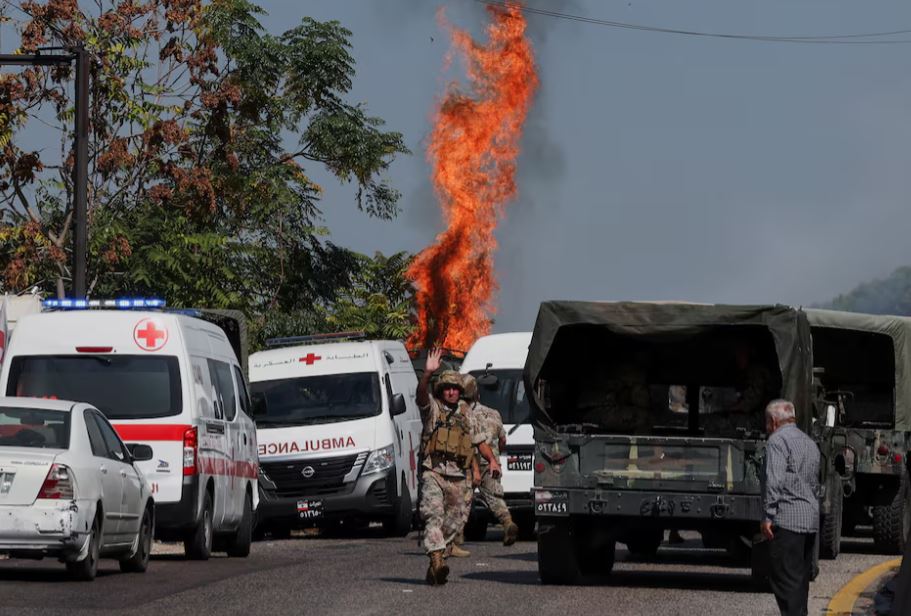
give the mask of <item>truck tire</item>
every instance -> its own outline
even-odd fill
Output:
[[[874,545],[884,553],[895,554],[903,553],[905,541],[911,528],[911,506],[908,501],[911,497],[908,476],[904,474],[901,485],[891,505],[874,507],[873,512],[873,531]]]
[[[195,528],[184,540],[185,553],[188,559],[193,560],[208,560],[211,555],[214,537],[213,506],[211,496],[207,490],[204,498],[202,515]]]
[[[601,546],[591,540],[590,534],[574,527],[568,521],[554,521],[539,524],[537,533],[539,578],[543,584],[566,585],[589,584],[603,579],[611,574],[615,558],[615,544],[612,540]]]
[[[840,478],[836,476],[834,483],[830,500],[830,513],[821,515],[819,542],[819,558],[826,560],[836,559],[839,554],[842,534],[843,504],[844,500],[843,493],[843,485]]]
[[[412,509],[412,502],[410,492],[403,478],[401,488],[401,497],[397,498],[394,509],[394,514],[390,517],[383,520],[383,526],[384,532],[387,536],[404,537],[410,532],[413,514]]]

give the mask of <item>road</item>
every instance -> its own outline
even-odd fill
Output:
[[[777,615],[772,596],[751,590],[748,569],[734,568],[722,553],[700,550],[697,535],[684,533],[687,542],[680,547],[663,546],[654,562],[635,561],[621,546],[611,583],[597,587],[546,587],[538,584],[535,542],[520,542],[508,549],[499,544],[496,531],[491,531],[489,541],[467,545],[473,552],[469,559],[451,559],[450,583],[441,588],[430,588],[422,582],[427,562],[414,537],[387,540],[372,528],[360,535],[341,538],[295,537],[286,540],[257,542],[249,559],[214,558],[207,562],[188,562],[175,547],[159,544],[147,574],[121,574],[115,561],[102,561],[98,579],[90,583],[68,582],[63,567],[54,561],[0,561],[0,615],[129,613],[135,615],[315,614],[354,615],[379,614],[538,614],[555,615],[607,613],[613,616],[650,614],[671,615]],[[870,539],[847,539],[838,561],[823,561],[820,576],[811,588],[811,615],[822,615],[830,597],[854,575],[890,557],[873,553]]]

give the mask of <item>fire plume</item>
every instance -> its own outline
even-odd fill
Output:
[[[478,43],[465,31],[449,26],[454,47],[465,59],[470,88],[469,93],[451,83],[436,110],[427,152],[432,166],[432,181],[448,228],[436,237],[435,243],[420,253],[408,270],[408,277],[415,283],[418,326],[409,343],[410,347],[429,348],[436,345],[466,351],[478,337],[489,333],[495,308],[493,299],[498,287],[494,271],[493,256],[497,246],[494,231],[506,203],[516,196],[515,172],[522,128],[538,81],[531,44],[526,35],[526,21],[517,3],[487,7],[491,20],[486,30],[487,43]]]

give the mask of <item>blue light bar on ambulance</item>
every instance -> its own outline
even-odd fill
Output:
[[[166,304],[165,300],[154,298],[132,298],[110,299],[88,299],[65,298],[61,299],[47,299],[42,301],[43,308],[54,310],[77,310],[98,308],[109,309],[129,309],[146,308],[157,309],[164,308]]]

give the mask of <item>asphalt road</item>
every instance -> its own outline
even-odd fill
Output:
[[[295,537],[287,540],[257,542],[247,560],[217,556],[206,562],[186,562],[178,548],[159,544],[147,574],[121,574],[115,561],[102,561],[98,579],[89,583],[68,582],[63,566],[53,561],[0,561],[0,615],[128,613],[132,615],[325,614],[523,614],[559,615],[604,613],[613,615],[776,615],[773,597],[751,590],[748,570],[734,567],[723,553],[701,550],[697,535],[684,533],[688,541],[680,547],[663,546],[653,562],[636,561],[619,546],[614,576],[608,585],[595,587],[545,587],[538,583],[535,542],[520,542],[508,549],[499,544],[497,531],[492,531],[488,542],[468,544],[472,557],[450,560],[450,583],[441,588],[430,588],[422,582],[428,561],[417,545],[414,533],[408,539],[385,539],[373,528],[359,535],[341,538]],[[843,542],[843,552],[837,561],[823,561],[820,576],[811,588],[811,615],[822,615],[830,597],[856,574],[891,557],[873,553],[870,539],[850,539]]]

